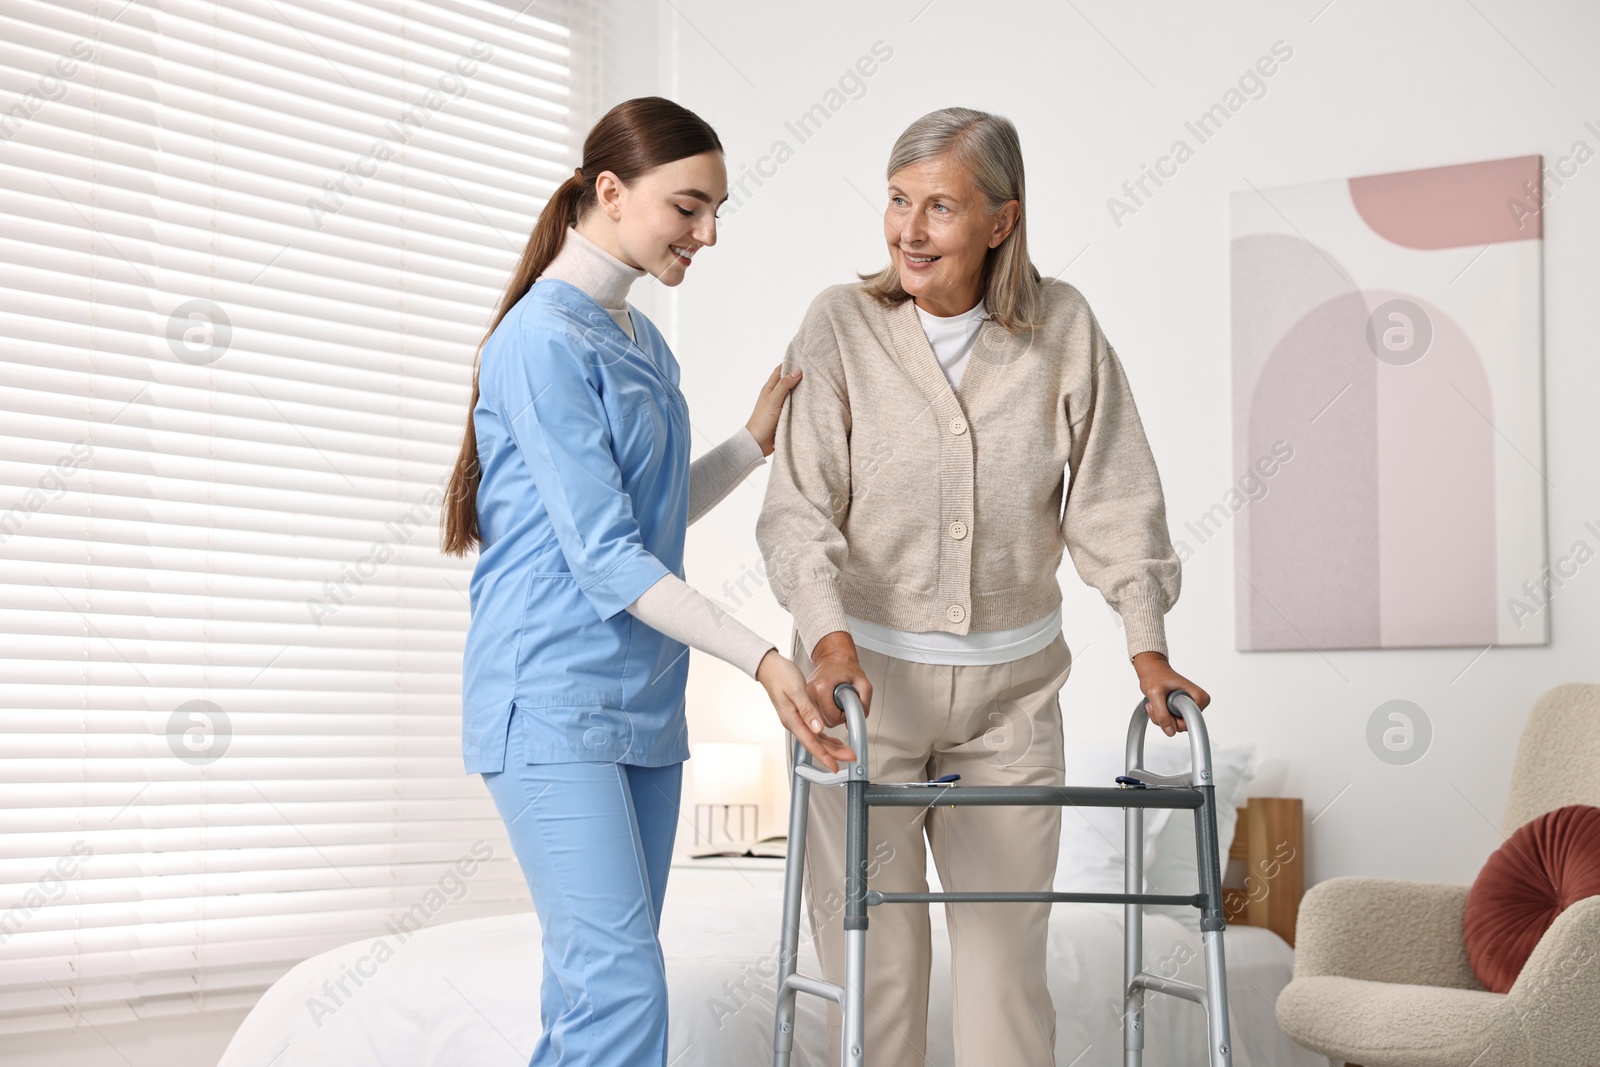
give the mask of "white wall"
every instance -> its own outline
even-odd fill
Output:
[[[1383,4],[1362,0],[1222,5],[933,1],[783,5],[676,0],[662,8],[668,56],[662,90],[711,121],[725,141],[732,180],[782,138],[796,153],[739,208],[659,312],[681,362],[701,450],[738,428],[816,291],[885,261],[880,225],[884,163],[893,138],[918,114],[955,103],[1002,113],[1018,124],[1028,164],[1032,247],[1037,265],[1083,290],[1126,365],[1160,467],[1173,534],[1219,500],[1238,476],[1230,453],[1228,193],[1237,190],[1526,154],[1566,155],[1578,139],[1600,148],[1584,121],[1600,119],[1591,54],[1600,14],[1578,3]],[[1584,570],[1555,596],[1549,647],[1242,654],[1234,650],[1231,530],[1203,545],[1185,568],[1182,598],[1168,618],[1174,666],[1211,692],[1214,743],[1255,739],[1269,760],[1255,792],[1305,798],[1310,879],[1358,873],[1468,882],[1497,843],[1513,751],[1531,703],[1552,684],[1596,680],[1591,655],[1600,637],[1600,566]],[[1587,324],[1599,275],[1593,242],[1600,196],[1600,163],[1588,163],[1549,204],[1546,228],[1546,446],[1550,554],[1563,555],[1600,513],[1592,415],[1600,381]],[[1070,742],[1118,743],[1138,694],[1115,618],[1065,560],[1066,632],[1077,662],[1063,695]],[[690,683],[692,738],[759,740],[767,746],[771,799],[762,812],[768,830],[782,829],[782,737],[758,687],[722,663],[696,655]],[[1294,52],[1251,100],[1142,209],[1116,226],[1105,204],[1280,39]],[[708,594],[762,566],[752,531],[766,483],[764,470],[691,531],[688,579]],[[1386,766],[1367,749],[1364,724],[1378,704],[1399,697],[1421,705],[1436,731],[1429,753],[1410,767]],[[785,129],[880,39],[893,55],[806,143]],[[788,650],[789,619],[761,589],[738,616]]]

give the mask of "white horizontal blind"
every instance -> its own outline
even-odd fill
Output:
[[[0,13],[0,317],[0,1033],[247,1005],[297,961],[334,946],[442,921],[527,907],[527,892],[490,799],[460,758],[460,671],[471,563],[438,552],[439,497],[465,426],[473,351],[540,206],[569,171],[588,116],[577,112],[584,0],[227,0],[7,0]]]

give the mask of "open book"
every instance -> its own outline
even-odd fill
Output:
[[[691,849],[688,854],[692,858],[734,857],[739,858],[770,858],[785,859],[787,854],[787,836],[779,834],[742,842],[735,842],[725,845],[709,845]]]

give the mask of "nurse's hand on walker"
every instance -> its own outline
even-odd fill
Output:
[[[753,414],[745,426],[761,447],[764,456],[770,456],[774,450],[776,426],[784,404],[790,392],[803,376],[803,371],[798,369],[792,374],[783,376],[781,363],[773,371],[761,390]]]
[[[829,773],[837,771],[839,762],[854,762],[857,754],[841,740],[822,733],[823,725],[821,718],[808,692],[805,677],[794,663],[783,656],[774,648],[768,651],[758,666],[756,678],[764,687],[783,725]]]
[[[1172,669],[1165,655],[1156,651],[1139,652],[1132,660],[1138,676],[1140,690],[1148,701],[1149,719],[1169,737],[1178,732],[1186,732],[1187,728],[1182,719],[1172,715],[1167,707],[1166,696],[1173,691],[1184,690],[1202,711],[1210,702],[1209,694],[1197,685]]]

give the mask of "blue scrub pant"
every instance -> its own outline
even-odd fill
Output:
[[[482,774],[508,831],[541,924],[544,964],[540,998],[542,1033],[529,1062],[534,1067],[666,1067],[668,1029],[666,975],[658,933],[679,808],[682,763],[659,767],[585,762],[521,764],[516,754],[522,752],[514,713],[505,771]]]

